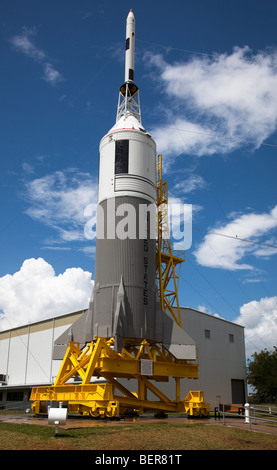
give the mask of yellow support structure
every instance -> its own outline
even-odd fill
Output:
[[[179,302],[178,297],[178,289],[180,274],[181,263],[185,262],[184,252],[173,251],[172,249],[170,237],[170,230],[168,220],[168,187],[167,182],[162,179],[162,155],[158,155],[157,158],[157,236],[156,263],[156,275],[160,297],[161,306],[162,310],[168,309],[171,314],[178,325],[182,327]],[[177,308],[177,317],[173,308],[174,304]]]
[[[174,356],[160,344],[155,343],[151,344],[145,340],[135,346],[123,348],[121,354],[113,350],[114,338],[97,338],[94,342],[87,344],[83,351],[77,342],[70,342],[55,382],[53,386],[47,387],[33,387],[30,399],[33,403],[33,411],[37,413],[45,408],[45,401],[63,401],[68,402],[69,410],[73,412],[79,412],[83,414],[89,414],[94,417],[100,416],[115,417],[126,412],[142,412],[146,410],[166,411],[170,412],[185,411],[184,402],[180,400],[180,378],[184,377],[191,378],[198,378],[198,364],[188,361],[176,360]],[[152,381],[168,381],[168,377],[174,377],[176,382],[176,397],[174,401],[170,400]],[[119,378],[136,379],[138,386],[137,393],[132,392],[119,382]],[[107,384],[100,384],[90,383],[93,376],[106,380]],[[146,398],[148,389],[159,399],[153,401]],[[74,385],[68,381],[76,377],[83,383]],[[116,389],[123,395],[115,395]]]

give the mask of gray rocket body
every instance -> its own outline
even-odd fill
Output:
[[[95,331],[97,336],[109,337],[118,335],[130,338],[155,338],[155,330],[156,289],[155,284],[155,259],[156,253],[155,240],[147,238],[139,239],[139,206],[149,203],[142,198],[135,198],[131,196],[119,196],[113,200],[116,212],[118,207],[127,206],[134,208],[136,217],[134,234],[137,238],[131,238],[122,239],[117,236],[113,239],[97,239],[96,246],[95,282],[93,298]],[[108,213],[107,207],[109,200],[102,203],[104,215]],[[129,215],[130,223],[134,214]]]
[[[187,359],[196,359],[196,350],[194,341],[178,326],[167,312],[162,311],[156,289],[156,145],[149,133],[142,126],[140,116],[134,109],[134,98],[128,88],[134,81],[127,80],[125,84],[126,96],[116,123],[100,142],[98,200],[96,236],[96,250],[94,287],[88,310],[67,330],[55,341],[54,358],[61,359],[64,354],[68,341],[76,341],[83,345],[98,337],[115,338],[115,349],[120,350],[125,343],[137,344],[143,340],[162,343],[178,358]],[[130,34],[134,43],[134,14],[130,12],[127,19],[127,35]],[[133,66],[134,59],[127,50],[126,61]]]

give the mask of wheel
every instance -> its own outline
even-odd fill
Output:
[[[209,410],[205,409],[207,408],[202,408],[201,411],[201,415],[205,417],[207,417],[209,414]]]
[[[197,417],[200,416],[200,409],[198,408],[194,408],[193,411],[193,416]]]
[[[90,415],[94,418],[98,418],[100,414],[99,411],[99,409],[97,408],[90,408],[90,412],[89,410]]]

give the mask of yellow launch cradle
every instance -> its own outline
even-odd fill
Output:
[[[45,401],[68,402],[69,412],[78,413],[95,417],[102,417],[113,418],[133,413],[141,414],[145,411],[168,412],[184,412],[196,416],[202,415],[207,416],[209,412],[209,405],[203,402],[203,392],[190,392],[184,401],[180,400],[180,379],[184,377],[191,378],[198,378],[198,364],[193,364],[187,361],[178,361],[161,345],[155,344],[151,345],[145,340],[135,347],[123,348],[122,353],[117,353],[112,349],[114,339],[97,338],[97,340],[88,344],[83,351],[79,347],[78,343],[70,342],[58,375],[53,386],[34,387],[30,398],[33,412],[37,414],[46,410]],[[167,381],[169,377],[174,377],[176,386],[176,396],[174,400],[170,400],[150,379],[160,382]],[[138,389],[137,393],[129,391],[120,381],[121,378],[136,379],[138,383]],[[65,383],[77,375],[82,379],[82,384]],[[90,383],[92,376],[105,379],[106,383],[97,382]],[[151,391],[158,400],[147,400],[147,390]]]
[[[69,412],[97,417],[114,418],[134,413],[141,415],[144,411],[167,412],[182,412],[187,413],[191,416],[209,416],[209,404],[204,402],[204,395],[202,391],[190,391],[183,401],[180,397],[180,378],[198,379],[198,361],[178,360],[161,344],[149,342],[144,339],[136,343],[132,340],[125,340],[121,353],[114,351],[114,338],[109,339],[98,337],[81,349],[78,342],[69,342],[66,353],[53,386],[33,387],[30,399],[32,403],[33,413],[46,412],[46,402],[67,402]],[[162,309],[167,309],[172,314],[175,321],[181,326],[181,319],[178,298],[178,286],[179,276],[176,272],[185,258],[173,255],[168,228],[167,211],[168,198],[166,182],[162,180],[162,155],[157,156],[157,195],[158,227],[156,265],[156,274]],[[171,376],[175,381],[175,396],[173,400],[167,397],[153,382],[160,383],[167,382]],[[177,306],[178,317],[174,314],[173,306],[174,302]],[[127,388],[126,379],[130,379],[131,387]],[[137,392],[129,390],[137,384]],[[153,399],[147,398],[147,393],[151,392]],[[73,384],[76,378],[82,383]],[[170,280],[173,287],[169,288]],[[94,383],[90,382],[94,376]],[[121,379],[125,379],[123,384]]]

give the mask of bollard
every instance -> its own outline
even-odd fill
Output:
[[[249,423],[248,424],[250,423],[250,407],[249,403],[245,403],[244,407],[245,409],[245,423]]]

